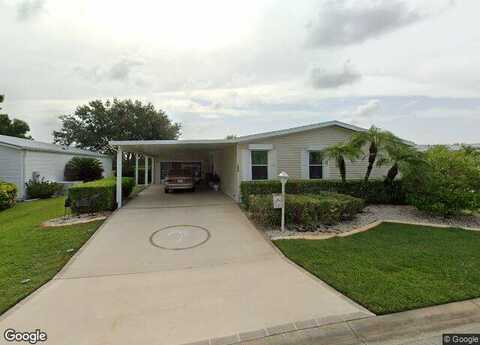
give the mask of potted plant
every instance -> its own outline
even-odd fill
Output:
[[[220,177],[215,172],[211,178],[211,180],[210,180],[212,188],[216,191],[220,190],[219,189],[220,183]]]

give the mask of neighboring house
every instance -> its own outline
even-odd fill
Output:
[[[14,137],[0,135],[0,180],[17,184],[19,198],[25,198],[25,183],[29,181],[35,174],[48,180],[58,182],[64,180],[64,169],[67,162],[73,157],[91,157],[100,160],[104,169],[103,176],[112,176],[112,161],[111,157],[94,152],[85,150]]]
[[[112,141],[111,145],[118,147],[119,151],[137,153],[152,158],[154,175],[153,183],[162,183],[166,173],[170,168],[190,166],[200,170],[203,177],[207,173],[217,173],[221,180],[221,188],[223,192],[239,202],[241,181],[275,179],[281,171],[286,171],[292,179],[340,179],[340,174],[335,162],[330,162],[322,157],[321,151],[327,147],[346,140],[355,132],[366,131],[365,129],[337,121],[331,121],[306,126],[222,140],[178,140]],[[347,161],[347,179],[360,179],[364,177],[368,163],[367,159],[363,157],[353,162]],[[371,179],[380,178],[386,175],[387,167],[375,167],[371,175]],[[117,156],[117,163],[122,161]]]
[[[443,146],[445,146],[449,149],[453,151],[455,151],[459,150],[463,148],[463,146],[468,146],[476,149],[480,149],[480,143],[466,144],[461,144],[456,143],[458,144],[447,144]],[[418,150],[422,152],[427,151],[427,150],[436,146],[438,145],[430,145],[422,144],[416,146]]]

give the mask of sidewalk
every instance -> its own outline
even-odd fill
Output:
[[[290,330],[280,334],[266,336],[250,341],[240,341],[242,335],[237,335],[237,342],[234,335],[223,339],[211,339],[204,344],[221,345],[240,343],[246,345],[355,345],[359,344],[368,345],[434,345],[441,344],[441,334],[446,333],[480,333],[480,299],[471,300],[381,316],[366,317],[348,321],[333,322],[319,327],[312,325],[305,324],[303,330],[301,324],[297,325],[296,330]],[[203,341],[191,344],[203,344]],[[278,330],[283,328],[279,325]],[[261,334],[260,330],[257,334]]]

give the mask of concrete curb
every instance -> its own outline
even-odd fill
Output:
[[[442,228],[456,228],[465,230],[470,231],[480,231],[480,228],[465,227],[461,227],[450,225],[435,223],[430,223],[412,222],[393,220],[386,219],[373,222],[360,228],[356,228],[350,231],[338,234],[306,234],[290,236],[276,236],[271,238],[271,240],[297,239],[316,240],[323,240],[338,237],[346,237],[369,230],[375,227],[384,223],[394,223],[410,225],[423,226],[435,227]]]
[[[480,299],[469,300],[381,316],[363,316],[358,313],[339,317],[305,320],[232,335],[208,339],[190,343],[183,345],[229,345],[233,344],[256,345],[280,345],[303,344],[328,345],[335,344],[364,344],[368,345],[387,344],[395,344],[424,339],[444,333],[466,325],[480,325]]]

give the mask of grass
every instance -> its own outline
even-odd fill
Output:
[[[54,198],[43,200],[19,203],[13,208],[0,212],[0,315],[19,301],[50,280],[67,262],[74,254],[90,237],[96,230],[102,222],[100,221],[90,223],[54,228],[41,228],[40,224],[46,220],[62,216],[64,212],[64,198]],[[31,279],[26,283],[20,283],[27,279]]]
[[[274,242],[286,256],[338,290],[376,314],[385,314],[480,297],[480,232],[451,228],[439,228],[391,223],[384,223],[373,229],[347,237],[324,240],[278,240]]]

